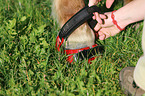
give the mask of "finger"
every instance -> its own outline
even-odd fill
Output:
[[[105,34],[101,35],[99,37],[100,40],[104,40],[106,36],[105,35]]]
[[[99,0],[89,0],[89,4],[88,5],[89,7],[95,5],[97,5],[98,1]]]
[[[99,35],[99,39],[102,40],[103,40],[111,36],[112,35],[108,33],[106,29],[100,29],[98,33]]]
[[[96,16],[91,17],[93,18],[93,20],[97,19],[94,17]]]
[[[100,32],[103,32],[101,33],[105,35],[105,38],[103,39],[106,39],[112,36],[113,36],[111,32],[109,31],[107,30],[109,29],[103,29],[105,30],[101,29]]]
[[[104,34],[104,33],[100,31],[98,32],[99,36],[100,36]]]
[[[96,31],[100,30],[101,28],[101,26],[98,22],[94,29]]]
[[[107,19],[107,16],[103,14],[100,14],[100,18],[103,19]]]
[[[107,0],[106,3],[106,7],[109,8],[110,8],[114,1],[115,0]]]
[[[98,23],[102,24],[102,21],[100,17],[98,12],[96,12],[94,13],[95,17],[95,18],[98,22]]]
[[[105,34],[105,38],[103,39],[106,39],[112,36],[110,32],[110,34],[106,33],[108,34]]]

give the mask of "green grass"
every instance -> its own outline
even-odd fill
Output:
[[[72,96],[76,95],[83,96],[124,96],[124,95],[120,88],[119,83],[119,73],[122,68],[129,66],[135,66],[139,58],[142,54],[141,43],[141,36],[143,24],[141,23],[140,27],[136,31],[131,25],[126,28],[126,30],[115,36],[108,39],[104,41],[100,41],[105,47],[105,51],[103,55],[95,60],[92,64],[87,64],[87,60],[73,63],[75,64],[70,64],[65,61],[66,56],[62,55],[55,50],[55,41],[58,31],[58,26],[52,18],[51,15],[51,1],[49,0],[1,0],[0,3],[0,95],[5,96],[19,96],[34,95],[65,96]],[[118,6],[114,8],[118,9]]]

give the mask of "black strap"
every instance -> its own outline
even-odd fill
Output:
[[[71,33],[81,25],[87,21],[90,22],[89,24],[92,29],[93,29],[97,22],[91,19],[93,15],[94,12],[98,12],[101,10],[96,6],[93,6],[89,7],[85,7],[78,12],[67,21],[60,30],[59,35],[60,39],[65,38],[63,39],[67,39]]]

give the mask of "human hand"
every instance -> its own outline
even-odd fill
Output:
[[[115,0],[106,0],[106,7],[109,8],[111,7],[114,1]]]
[[[97,5],[99,1],[100,2],[102,0],[89,0],[89,4],[88,5],[89,7],[95,5]]]
[[[99,1],[100,2],[102,0],[89,0],[89,5],[88,3],[89,7],[95,5],[97,5]],[[109,8],[110,8],[114,1],[115,0],[106,0],[106,7]]]
[[[106,19],[106,16],[102,14],[100,14],[97,12],[95,12],[93,18],[93,19],[98,21],[98,23],[102,24],[102,22],[103,24],[102,19]],[[88,5],[90,6],[99,4],[97,3],[101,1],[102,0],[100,0],[89,0],[89,4]],[[106,7],[109,8],[110,8],[114,1],[115,0],[106,0]]]
[[[98,23],[95,27],[94,30],[97,31],[98,31],[99,39],[102,40],[103,40],[111,36],[113,36],[120,32],[121,30],[111,21],[113,21],[111,17],[111,15],[114,13],[111,12],[106,13],[104,14],[109,18],[105,19],[104,20],[104,24],[102,24]],[[120,26],[119,25],[117,26],[124,28],[126,25],[125,24]],[[120,22],[119,23],[120,25]]]
[[[107,39],[109,37],[114,36],[121,31],[114,25],[113,26],[101,28],[98,32],[99,38],[101,40]]]

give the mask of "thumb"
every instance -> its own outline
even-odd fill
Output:
[[[115,0],[107,0],[106,3],[106,7],[109,8],[110,8],[114,1]]]
[[[89,7],[97,4],[99,2],[96,0],[89,0],[89,4],[88,5]]]

